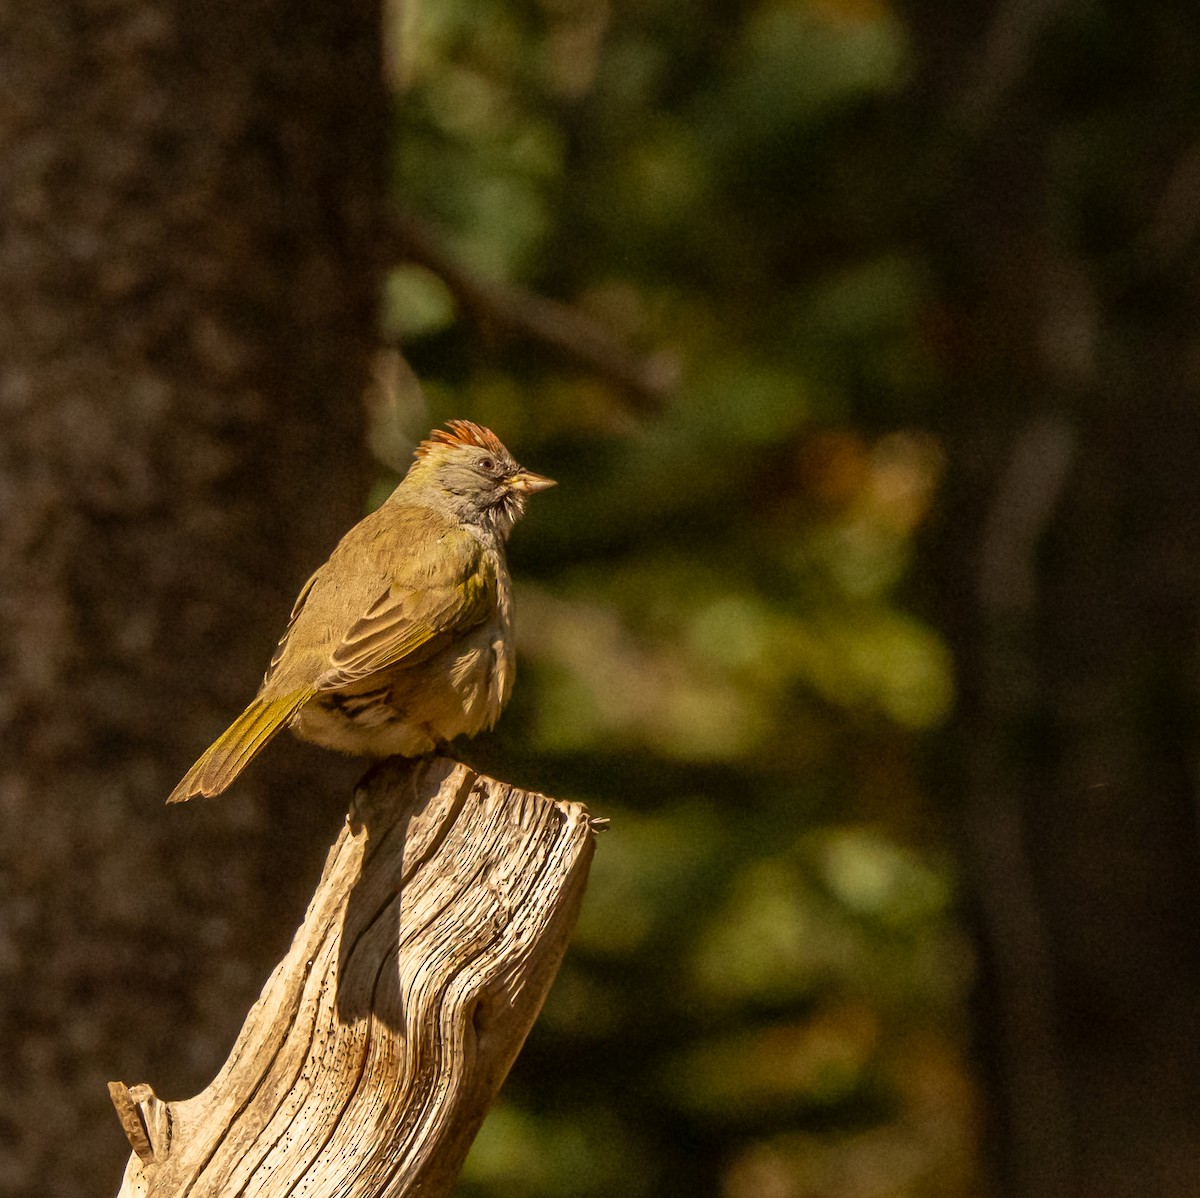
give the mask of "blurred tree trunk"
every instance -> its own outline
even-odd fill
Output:
[[[943,135],[926,166],[932,196],[925,236],[940,267],[951,335],[953,400],[945,429],[954,471],[938,568],[960,669],[959,778],[981,950],[979,1045],[991,1080],[993,1146],[1001,1192],[1020,1198],[1184,1198],[1200,1191],[1200,853],[1197,840],[1198,648],[1200,644],[1200,344],[1194,318],[1200,273],[1195,241],[1200,192],[1191,83],[1198,71],[1194,18],[1179,9],[1161,21],[1131,12],[1097,35],[1082,66],[1061,6],[965,6],[948,19],[944,5],[910,4],[927,60],[921,118]]]
[[[166,811],[161,802],[182,771],[254,690],[297,587],[362,509],[361,396],[373,334],[374,252],[385,169],[378,5],[240,0],[197,6],[178,0],[56,0],[0,5],[0,727],[0,1074],[0,1190],[15,1197],[115,1192],[127,1147],[113,1120],[104,1083],[112,1076],[155,1076],[169,1092],[190,1092],[219,1065],[245,1011],[299,916],[340,812],[309,809],[261,769],[225,801]],[[270,809],[289,831],[282,841],[260,835]]]

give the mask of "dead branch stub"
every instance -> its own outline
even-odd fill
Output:
[[[362,784],[300,928],[249,1014],[225,1065],[201,1095],[165,1103],[146,1085],[109,1084],[114,1106],[133,1148],[118,1198],[228,1196],[334,1198],[434,1198],[449,1192],[482,1119],[542,1005],[575,923],[593,851],[594,829],[585,809],[501,784],[449,759],[383,763]]]

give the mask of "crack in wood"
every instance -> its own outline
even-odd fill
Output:
[[[541,1008],[578,914],[598,827],[584,809],[514,788],[446,759],[381,763],[364,778],[292,947],[268,980],[223,1068],[207,1089],[192,1099],[163,1104],[149,1088],[110,1084],[115,1108],[133,1150],[119,1198],[211,1198],[253,1194],[257,1198],[394,1198],[447,1195],[484,1114]]]

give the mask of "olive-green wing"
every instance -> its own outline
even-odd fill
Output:
[[[260,693],[265,689],[283,659],[292,633],[298,618],[318,579],[326,568],[325,564],[312,574],[301,589],[291,611],[286,629],[279,641],[263,677]]]
[[[484,622],[494,612],[497,599],[496,573],[478,540],[468,533],[455,530],[444,535],[425,560],[409,559],[399,564],[394,576],[333,649],[327,668],[316,680],[317,691],[340,690],[389,667],[418,664],[464,633]]]

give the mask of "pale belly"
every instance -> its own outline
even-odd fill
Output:
[[[299,710],[289,726],[296,736],[341,752],[374,757],[418,756],[434,751],[460,735],[472,735],[493,725],[512,691],[513,659],[503,634],[494,628],[481,629],[441,654],[408,668],[386,671],[345,690],[318,696]]]

